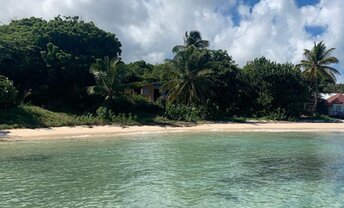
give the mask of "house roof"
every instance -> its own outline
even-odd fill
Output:
[[[328,98],[327,101],[329,105],[336,104],[344,104],[344,95],[342,94],[337,94],[335,95],[334,95]]]
[[[319,93],[320,97],[321,98],[325,100],[326,100],[331,97],[338,94],[339,93]]]
[[[159,82],[153,82],[155,83],[151,83],[145,84],[141,86],[142,88],[150,86],[152,86],[157,89],[158,89],[163,85]]]

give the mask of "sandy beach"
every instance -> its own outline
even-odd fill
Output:
[[[268,131],[275,132],[344,132],[344,123],[305,123],[287,122],[265,123],[251,122],[253,123],[234,123],[212,124],[202,124],[189,127],[173,127],[169,126],[165,127],[161,126],[129,126],[125,127],[117,126],[96,126],[60,127],[36,129],[22,129],[0,130],[0,139],[3,140],[13,141],[28,140],[40,140],[64,138],[84,138],[94,136],[99,136],[99,137],[120,135],[135,134],[158,133],[181,132],[206,132],[217,131],[240,132],[270,132]]]

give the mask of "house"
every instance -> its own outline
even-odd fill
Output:
[[[147,99],[147,101],[152,102],[156,101],[161,95],[160,91],[161,83],[155,82],[157,83],[140,84],[134,85],[130,87],[132,88],[125,88],[124,90],[124,94],[128,96],[137,95],[141,95]]]
[[[340,117],[344,117],[344,94],[335,94],[328,98],[327,97],[327,102],[329,114],[331,116]]]
[[[160,95],[160,90],[161,84],[159,83],[152,83],[144,85],[141,88],[141,90],[140,94],[144,96],[148,101],[153,102],[159,98],[161,94]]]
[[[135,94],[135,90],[130,88],[125,88],[124,90],[124,94],[128,96],[134,95]]]

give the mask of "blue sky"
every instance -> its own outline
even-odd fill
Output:
[[[319,0],[296,0],[297,5],[300,7],[310,5],[317,5],[315,4],[319,3]]]
[[[95,22],[98,26],[117,35],[122,43],[123,52],[122,57],[127,62],[143,59],[151,63],[158,63],[172,56],[171,50],[174,46],[183,42],[183,35],[185,31],[194,30],[200,31],[205,39],[210,41],[212,49],[226,49],[241,67],[256,57],[264,56],[274,61],[298,63],[303,57],[303,49],[312,47],[315,42],[324,41],[327,46],[336,48],[334,55],[338,57],[341,62],[336,66],[344,73],[344,29],[343,25],[344,19],[344,0],[141,0],[11,0],[0,0],[0,22],[7,23],[12,19],[34,16],[49,19],[60,14],[66,16],[80,16],[83,20]],[[343,77],[337,77],[339,81],[344,82]]]

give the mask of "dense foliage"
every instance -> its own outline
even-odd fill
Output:
[[[168,100],[173,103],[178,103],[187,105],[198,104],[204,104],[207,98],[211,98],[212,92],[210,87],[213,83],[211,77],[212,69],[209,65],[208,51],[204,50],[198,50],[194,47],[190,47],[185,50],[177,53],[171,62],[172,64],[172,70],[170,74],[170,80],[163,86],[163,90],[166,90],[168,93]]]
[[[270,116],[274,118],[278,115],[281,115],[281,120],[285,116],[299,116],[303,111],[303,106],[309,96],[307,86],[299,69],[290,64],[281,64],[270,61],[263,57],[249,62],[243,69],[246,81],[250,88],[250,99],[246,101],[251,108],[252,113],[256,113],[262,116]]]
[[[323,88],[322,91],[326,93],[344,93],[344,84],[329,84],[322,87]]]
[[[0,74],[7,76],[14,82],[21,92],[31,89],[31,96],[28,98],[33,104],[59,108],[64,107],[78,109],[85,109],[88,101],[86,90],[87,86],[94,84],[94,80],[92,76],[89,72],[89,67],[98,58],[102,58],[106,56],[113,57],[119,56],[121,52],[121,44],[114,34],[108,33],[98,28],[91,22],[80,21],[78,17],[57,17],[49,21],[37,18],[31,18],[12,21],[10,24],[0,26]]]
[[[123,63],[121,63],[120,59],[116,58],[111,59],[111,60],[107,57],[105,57],[104,60],[98,59],[96,63],[91,65],[90,72],[94,77],[97,85],[88,87],[88,93],[91,95],[95,94],[103,97],[107,105],[112,101],[117,94],[122,94],[124,85],[122,83],[125,76],[126,78],[126,70],[123,69]]]
[[[68,113],[62,116],[68,122],[74,119],[74,124],[91,123],[102,124],[107,122],[136,121],[138,117],[156,115],[170,119],[191,121],[204,120],[216,120],[242,116],[249,117],[265,117],[277,120],[295,118],[308,113],[305,104],[317,99],[319,91],[343,91],[343,86],[330,84],[335,82],[335,75],[338,71],[328,65],[339,61],[330,55],[334,49],[327,50],[323,42],[314,45],[313,49],[305,51],[305,58],[300,65],[273,62],[263,57],[250,61],[241,69],[226,50],[209,50],[209,41],[202,39],[201,33],[197,31],[185,32],[184,45],[171,46],[174,57],[162,63],[153,65],[141,60],[127,64],[121,61],[121,43],[114,34],[103,31],[90,22],[85,22],[76,17],[57,17],[48,21],[34,17],[13,21],[7,25],[0,26],[0,109],[7,108],[19,103],[29,103],[52,110]],[[151,84],[161,87],[153,92],[159,94],[153,103],[145,97],[143,87]],[[11,112],[25,113],[25,118],[34,107],[21,106]],[[39,111],[51,115],[55,115],[39,109]],[[70,117],[71,112],[80,115]],[[8,115],[3,109],[2,115]]]
[[[16,102],[17,96],[17,91],[14,86],[12,81],[8,79],[8,78],[1,75],[0,76],[0,108],[6,108],[14,106]]]

